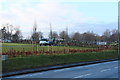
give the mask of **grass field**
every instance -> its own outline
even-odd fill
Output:
[[[11,46],[22,45],[31,45],[33,44],[28,44],[16,43],[2,43],[2,46]]]
[[[62,46],[41,46],[37,45],[37,47],[34,43],[34,45],[30,44],[26,44],[12,43],[4,43],[2,44],[3,48],[2,46],[2,52],[7,52],[11,50],[21,51],[25,50],[26,51],[34,51],[38,50],[38,51],[42,50],[49,51],[51,48],[53,51],[57,51],[65,49],[94,49],[91,47],[92,48],[88,47],[83,47],[69,46],[70,47],[66,46],[68,47]],[[14,48],[14,46],[15,46],[15,47]]]
[[[107,59],[116,58],[118,57],[118,55],[117,51],[113,50],[108,50],[110,51],[99,52],[85,53],[67,54],[51,55],[46,55],[32,56],[24,57],[10,58],[6,61],[3,61],[3,72],[6,72],[19,70],[33,68],[48,66],[53,65],[67,64],[70,63],[79,62],[94,61]]]

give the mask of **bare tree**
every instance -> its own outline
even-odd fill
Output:
[[[66,41],[70,40],[69,39],[69,36],[66,31],[62,31],[62,33],[61,31],[59,35],[60,37],[61,38]]]
[[[6,36],[7,33],[6,32],[6,27],[4,27],[1,29],[2,37],[1,37],[4,41],[7,37]]]
[[[39,39],[39,34],[37,32],[37,26],[36,21],[33,26],[33,32],[31,36],[33,42],[34,41],[38,41]]]
[[[22,35],[20,29],[18,28],[16,28],[15,34],[12,35],[12,40],[16,42],[20,42],[18,41],[22,39]]]
[[[110,37],[110,41],[115,42],[113,41],[118,41],[118,30],[115,29],[110,32],[112,33]]]
[[[81,37],[80,39],[81,35],[79,32],[75,32],[72,36],[72,40],[79,41],[80,41]]]
[[[95,34],[92,32],[86,32],[82,34],[82,41],[89,42],[91,42],[92,40],[92,42],[96,40],[96,34]]]
[[[42,39],[43,35],[42,37],[43,33],[39,31],[37,31],[37,24],[35,23],[33,27],[33,32],[31,36],[31,39],[36,42],[38,42],[41,37]]]
[[[34,33],[33,33],[31,37],[33,41],[39,41],[39,37],[40,39],[39,34],[38,32]]]
[[[37,33],[39,34],[39,38],[42,39],[43,37],[43,33],[39,31]]]
[[[54,38],[58,38],[59,37],[57,33],[58,32],[52,32],[52,33],[51,35],[51,31],[49,34],[49,38],[52,38],[50,37]]]
[[[9,24],[4,24],[2,29],[1,30],[2,35],[2,39],[5,39],[12,40],[12,37],[13,33],[12,33],[14,30],[14,26]]]
[[[111,35],[111,31],[108,29],[106,29],[106,30],[101,37],[103,38],[103,41],[109,41]]]
[[[103,34],[103,36],[110,37],[111,36],[111,32],[108,28]]]

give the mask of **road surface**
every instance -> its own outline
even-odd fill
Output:
[[[80,66],[68,68],[53,70],[46,71],[42,72],[40,72],[28,74],[16,76],[9,77],[12,78],[74,78],[72,79],[77,78],[118,78],[118,61],[111,61],[113,62],[109,62],[94,64],[90,65]]]

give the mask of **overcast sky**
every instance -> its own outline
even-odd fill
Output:
[[[67,25],[68,25],[69,34],[72,34],[70,33],[78,31],[81,33],[88,31],[92,31],[96,33],[101,35],[106,29],[111,29],[109,30],[116,29],[117,29],[117,24],[118,8],[118,4],[117,0],[99,0],[101,1],[95,0],[87,0],[83,2],[84,1],[78,0],[59,0],[55,1],[51,0],[0,0],[1,5],[0,8],[0,22],[1,26],[7,23],[17,26],[20,26],[20,30],[21,30],[24,37],[28,37],[32,32],[32,29],[35,21],[36,21],[38,29],[38,30],[43,32],[44,36],[48,37],[47,36],[49,32],[49,26],[51,22],[53,30],[54,31],[55,31],[58,33],[63,30],[65,30]]]

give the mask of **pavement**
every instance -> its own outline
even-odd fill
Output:
[[[7,76],[4,78],[2,79],[12,78],[10,79],[14,78],[14,79],[18,78],[16,79],[21,78],[68,78],[72,79],[83,78],[118,78],[118,65],[118,60],[116,59],[112,59],[110,60],[106,60],[91,62],[85,62],[87,63],[83,66],[79,66],[83,64],[83,63],[68,64],[68,65],[57,66],[47,67],[41,70],[42,71],[38,70],[38,72],[34,70],[37,73],[32,73],[29,70],[27,71],[31,73],[28,74],[24,74],[14,75],[15,73],[12,75],[9,74],[9,76]],[[98,63],[99,64],[94,64],[94,63]],[[85,65],[87,64],[91,64],[89,65]],[[106,62],[109,61],[111,62]],[[103,62],[105,63],[100,63]],[[116,62],[115,60],[116,60],[117,60]]]

